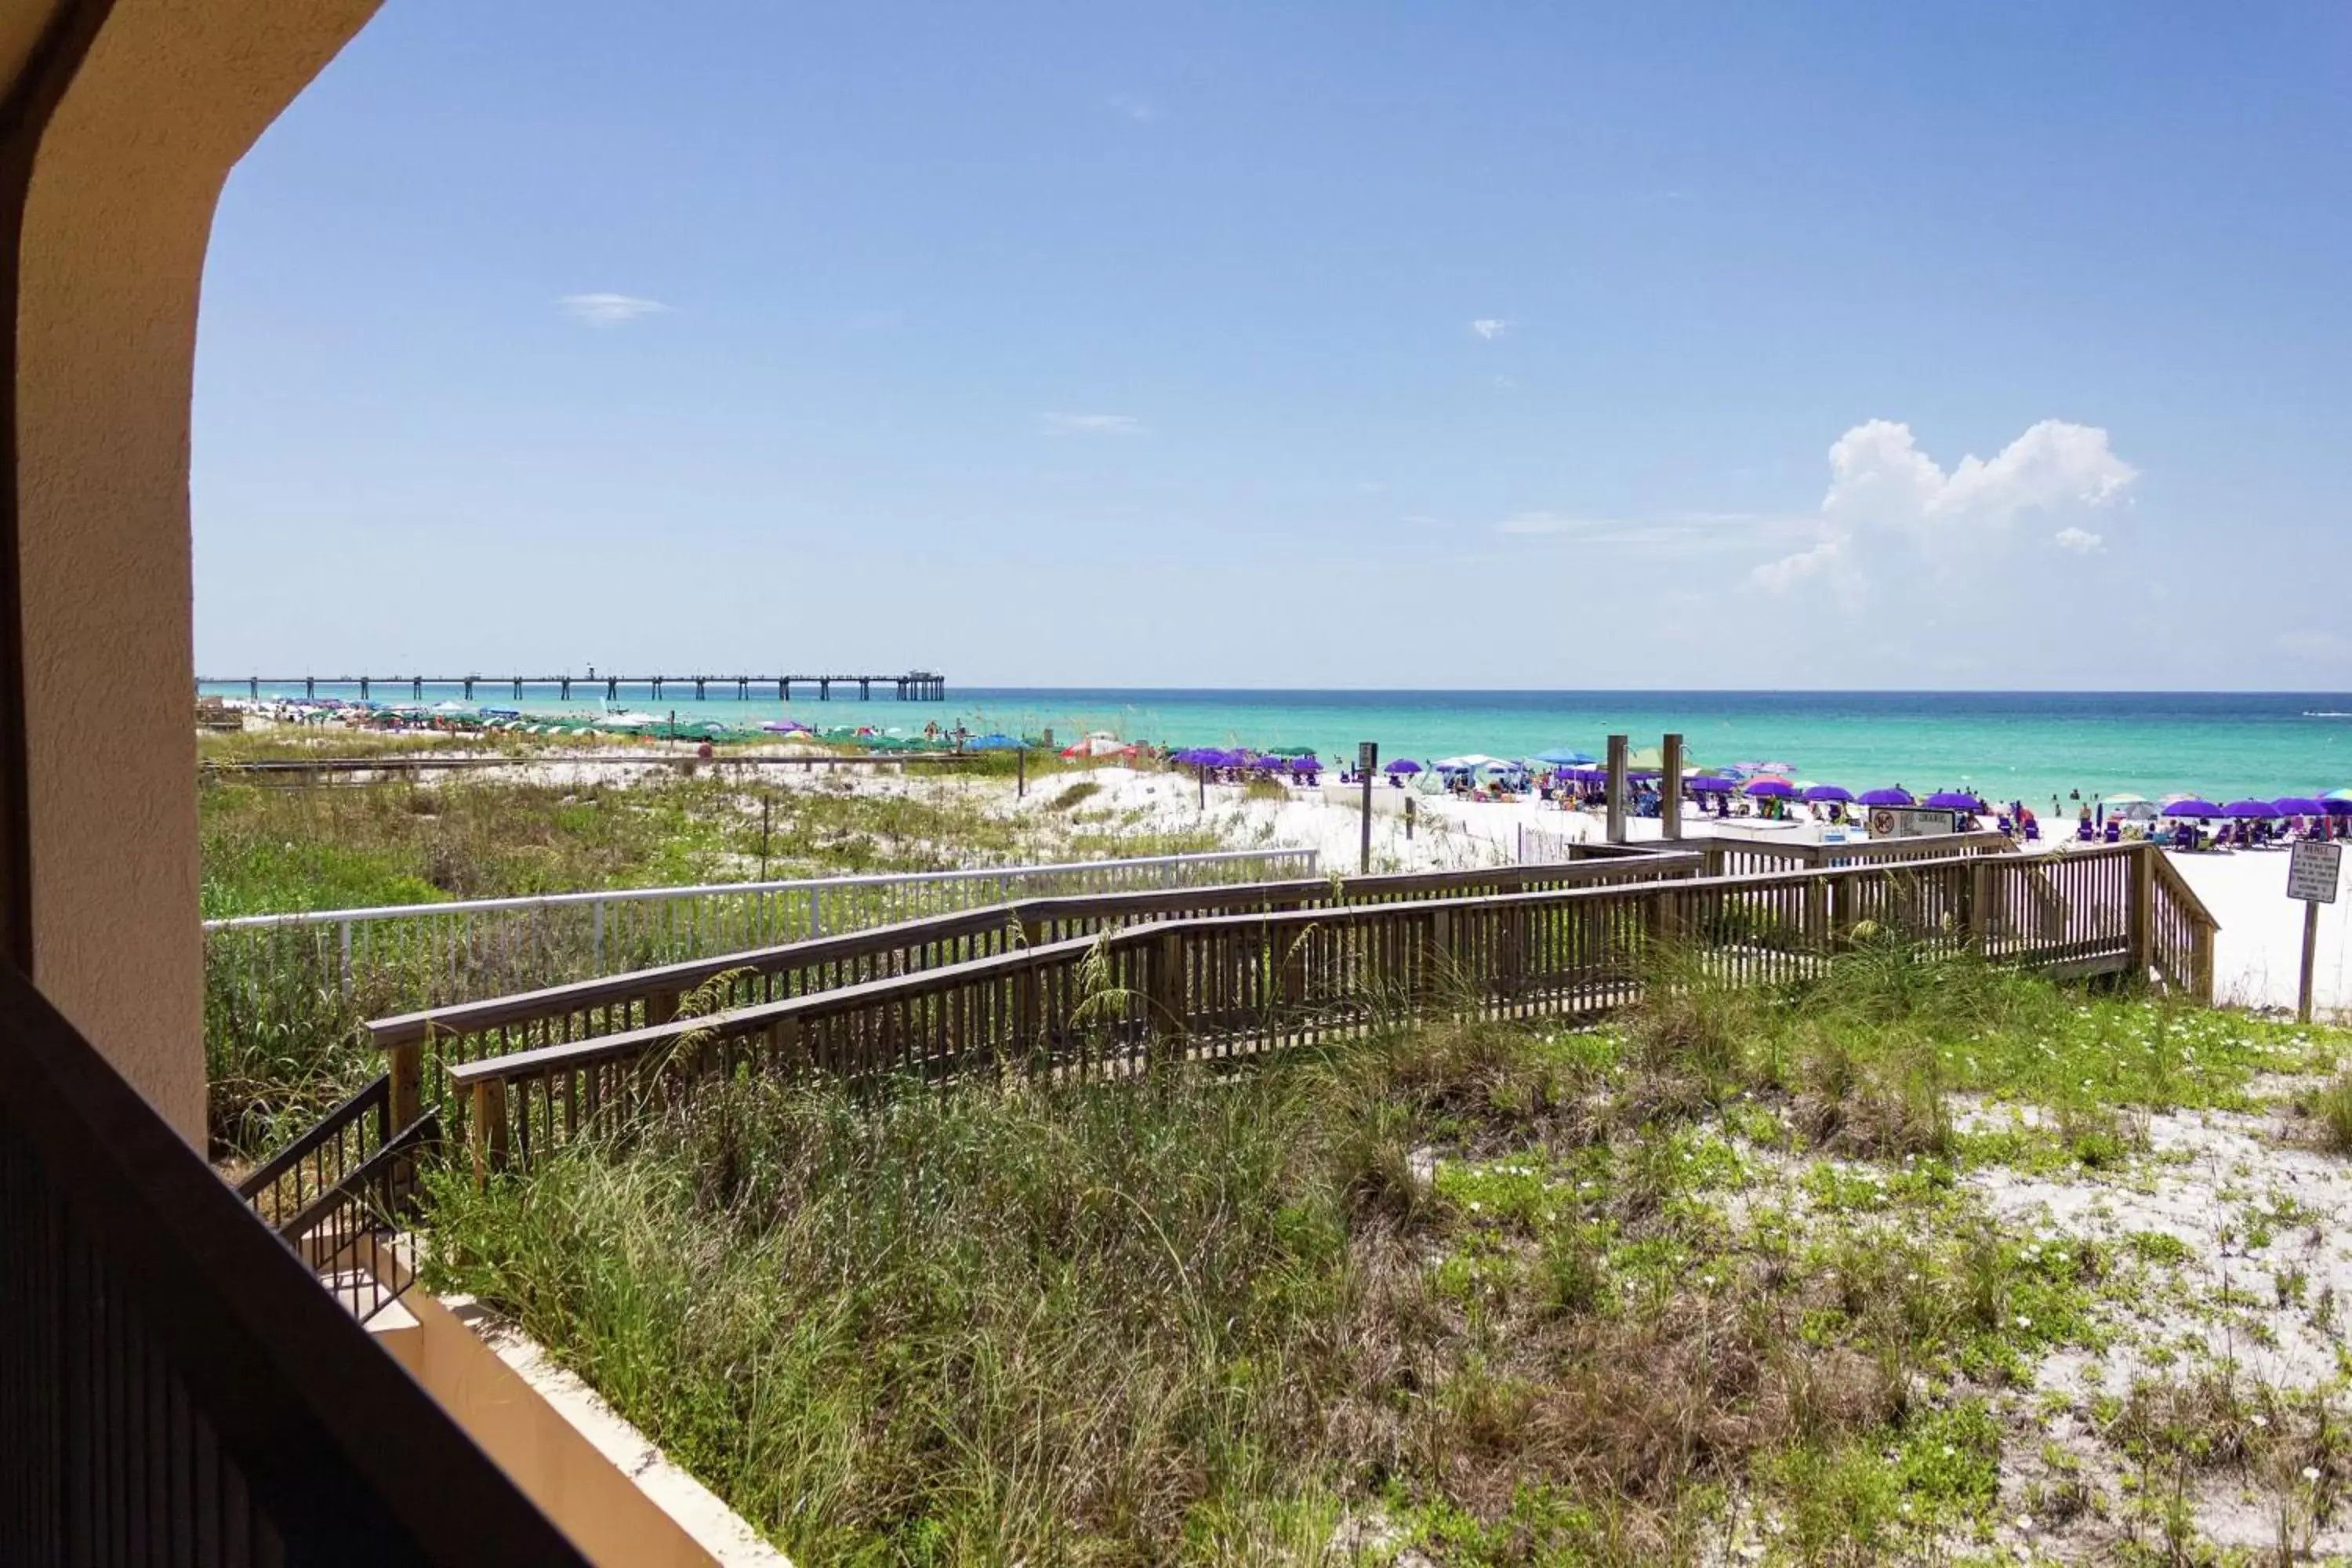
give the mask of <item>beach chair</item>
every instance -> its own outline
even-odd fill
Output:
[[[2110,845],[2118,844],[2122,839],[2122,829],[2120,822],[2109,821],[2105,828],[2104,842]]]
[[[2040,825],[2038,819],[2028,821],[2025,825],[2023,837],[2026,842],[2039,842],[2041,838]]]
[[[2084,842],[2091,842],[2095,840],[2095,831],[2093,825],[2088,818],[2078,820],[2076,840]]]

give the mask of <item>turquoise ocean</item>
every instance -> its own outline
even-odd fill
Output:
[[[666,717],[746,725],[789,717],[820,727],[857,724],[919,734],[927,723],[1036,735],[1048,728],[1064,743],[1090,730],[1165,745],[1311,747],[1328,756],[1352,755],[1358,741],[1377,741],[1384,759],[1481,752],[1516,758],[1559,747],[1601,754],[1609,733],[1627,733],[1639,747],[1678,731],[1701,765],[1780,760],[1802,777],[1861,789],[1898,783],[1916,791],[1960,786],[2046,809],[2053,796],[2194,792],[2219,800],[2352,788],[2352,693],[2181,693],[1267,690],[950,688],[944,702],[897,702],[885,688],[870,701],[795,689],[794,701],[738,700],[714,680],[708,701],[672,681],[657,704],[641,683],[622,687],[621,706]],[[486,678],[476,685],[476,702],[532,713],[597,712],[601,700],[560,701],[535,688],[515,701],[510,685]],[[205,694],[247,696],[246,682],[208,682]],[[425,702],[456,699],[456,684],[427,683]],[[263,696],[300,697],[301,685],[262,682]],[[378,700],[407,700],[410,689],[377,684]],[[355,687],[320,682],[320,696],[356,696]]]

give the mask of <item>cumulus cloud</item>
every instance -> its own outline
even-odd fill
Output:
[[[1146,426],[1133,416],[1119,414],[1050,412],[1042,416],[1042,423],[1048,433],[1059,435],[1109,436],[1129,436],[1142,433]]]
[[[1832,480],[1808,546],[1753,569],[1752,581],[1769,591],[1784,592],[1811,578],[1831,576],[1848,593],[1861,586],[1864,555],[1908,545],[1941,559],[1985,529],[2007,529],[2021,513],[2101,508],[2114,501],[2137,476],[2137,469],[2112,452],[2105,429],[2048,419],[2031,426],[1990,460],[1969,455],[1948,472],[1920,449],[1907,424],[1874,419],[1847,430],[1829,450]],[[2070,525],[2055,537],[2061,547],[2086,552],[2098,548],[2100,536]]]
[[[2097,552],[2105,547],[2103,535],[2076,527],[2070,526],[2060,530],[2053,537],[2053,542],[2061,549],[2085,555]]]
[[[1495,341],[1504,335],[1510,326],[1507,321],[1497,318],[1478,318],[1469,323],[1469,331],[1485,341]]]
[[[558,302],[559,307],[574,320],[597,328],[626,324],[650,315],[671,313],[672,307],[656,300],[612,292],[593,292],[563,296]]]

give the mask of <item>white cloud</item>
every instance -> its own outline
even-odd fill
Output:
[[[1041,416],[1044,426],[1048,433],[1058,435],[1127,436],[1143,433],[1146,427],[1139,420],[1132,416],[1119,414],[1049,412]]]
[[[651,299],[611,292],[593,292],[563,296],[558,302],[560,308],[573,319],[590,326],[605,327],[626,324],[650,315],[672,313],[671,306]]]
[[[1157,105],[1142,95],[1129,92],[1115,92],[1106,96],[1105,104],[1111,111],[1134,121],[1146,123],[1160,117]]]
[[[1832,480],[1806,548],[1754,568],[1751,580],[1765,589],[1782,592],[1807,579],[1829,574],[1850,595],[1864,581],[1864,557],[1907,543],[1937,563],[1966,551],[1985,530],[2005,530],[2021,512],[2101,508],[2114,501],[2138,472],[2112,451],[2105,429],[2049,419],[2031,426],[1990,460],[1966,456],[1948,474],[1919,448],[1907,424],[1874,419],[1849,429],[1829,449]],[[2096,548],[2100,537],[2071,525],[2056,537],[2062,547],[2086,551]]]
[[[1494,341],[1505,335],[1510,325],[1507,321],[1497,318],[1478,318],[1469,322],[1469,331],[1486,341]]]
[[[2104,546],[2103,535],[2076,527],[2070,526],[2060,530],[2053,536],[2053,542],[2058,548],[2086,555],[2100,552]]]

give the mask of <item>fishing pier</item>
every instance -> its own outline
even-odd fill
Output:
[[[375,692],[405,690],[411,700],[423,700],[426,688],[460,688],[466,701],[475,700],[477,690],[508,692],[518,702],[533,691],[572,701],[576,689],[583,699],[600,694],[606,701],[641,695],[650,700],[680,700],[690,689],[693,700],[704,700],[713,696],[749,701],[773,689],[779,701],[791,701],[793,686],[814,687],[819,700],[831,700],[833,686],[856,686],[858,701],[871,700],[875,686],[887,686],[899,701],[944,701],[945,676],[920,668],[898,674],[599,676],[586,675],[488,677],[478,673],[462,677],[377,676],[198,679],[198,689],[245,685],[251,699],[258,701],[265,687],[283,689],[299,686],[306,700],[316,700],[323,688],[331,696],[355,693],[361,701],[370,700]]]

